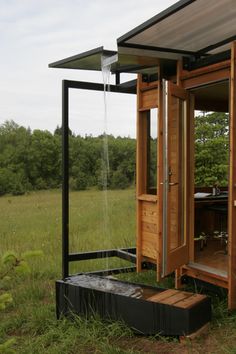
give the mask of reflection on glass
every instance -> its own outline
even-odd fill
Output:
[[[147,127],[147,188],[146,193],[149,194],[156,194],[157,184],[157,137],[158,129],[157,120],[158,112],[157,108],[154,108],[147,112],[147,118],[148,122]]]
[[[184,236],[185,220],[184,208],[185,198],[185,173],[186,151],[186,121],[185,102],[176,97],[172,97],[171,112],[169,120],[168,133],[169,137],[168,142],[169,158],[170,170],[169,175],[170,189],[168,204],[169,204],[169,218],[170,222],[169,226],[170,238],[170,250],[174,250],[184,244],[185,240]]]

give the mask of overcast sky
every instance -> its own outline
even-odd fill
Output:
[[[116,39],[128,31],[161,11],[176,2],[176,0],[42,0],[0,0],[0,44],[1,48],[0,111],[0,123],[12,119],[19,124],[34,129],[45,129],[53,131],[57,125],[61,125],[61,79],[68,79],[101,82],[102,76],[101,72],[89,72],[65,69],[49,69],[48,64],[57,60],[86,51],[99,46],[109,49],[116,50]],[[99,135],[103,130],[103,120],[104,114],[103,97],[101,93],[73,90],[70,103],[70,113],[71,129],[78,134],[88,134]],[[135,117],[136,105],[135,96],[111,94],[108,100],[108,132],[116,135],[135,136]]]

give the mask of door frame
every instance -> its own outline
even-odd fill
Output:
[[[193,197],[194,191],[192,171],[193,171],[193,165],[191,160],[192,152],[192,141],[191,137],[193,133],[193,123],[194,107],[193,103],[194,97],[186,90],[175,84],[163,80],[162,85],[163,94],[162,121],[161,119],[162,129],[159,129],[160,134],[159,139],[162,146],[159,150],[163,154],[162,165],[159,165],[159,174],[162,174],[162,179],[159,179],[160,183],[160,189],[162,189],[162,202],[159,206],[159,220],[162,219],[162,223],[159,222],[160,227],[159,234],[161,234],[162,242],[162,248],[161,273],[162,277],[166,276],[172,272],[177,268],[189,262],[189,240],[192,233],[193,223],[191,220],[194,215]],[[184,238],[185,240],[183,245],[173,250],[170,250],[168,230],[167,205],[168,203],[170,183],[169,178],[168,145],[168,134],[169,114],[168,110],[170,109],[171,95],[185,102],[185,142],[184,161],[185,165],[184,188]]]

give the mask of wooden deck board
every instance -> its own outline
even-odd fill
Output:
[[[148,298],[147,300],[150,301],[154,302],[158,302],[162,301],[162,300],[174,295],[178,293],[180,291],[173,289],[169,289],[167,290],[166,290],[160,293],[154,295]]]
[[[173,305],[184,309],[185,309],[189,308],[206,299],[206,297],[205,295],[197,294],[192,294],[191,296],[182,300],[175,304]]]
[[[192,296],[192,294],[190,293],[179,291],[180,292],[168,298],[161,301],[161,303],[164,303],[170,305],[175,305],[181,301],[182,301]]]
[[[184,309],[186,309],[198,304],[200,302],[207,298],[206,297],[205,295],[191,293],[173,289],[169,289],[154,295],[146,299],[149,301],[153,302],[157,302],[161,304],[169,305],[177,307]]]

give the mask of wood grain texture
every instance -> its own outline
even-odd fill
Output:
[[[197,294],[173,289],[169,289],[157,294],[156,294],[152,296],[147,299],[149,301],[155,302],[167,305],[178,307],[184,309],[188,309],[192,307],[206,299],[206,295]]]
[[[163,228],[163,99],[162,76],[162,71],[160,67],[158,69],[158,88],[159,86],[158,95],[158,131],[157,154],[157,191],[158,195],[157,216],[157,232],[158,236],[157,255],[156,262],[157,266],[156,277],[158,282],[161,278],[162,268],[162,246],[163,236],[162,232]]]
[[[148,168],[148,160],[150,120],[150,108],[157,108],[158,104],[158,82],[148,83],[142,81],[142,75],[138,75],[137,94],[137,140],[136,163],[136,173],[137,209],[137,218],[136,222],[137,228],[137,240],[136,244],[137,248],[137,271],[140,272],[142,261],[147,258],[153,261],[157,258],[158,241],[157,232],[157,203],[158,199],[157,195],[147,194]]]
[[[229,264],[228,305],[229,310],[236,309],[236,208],[234,205],[236,198],[236,42],[233,42],[231,50],[231,65],[230,88],[230,148],[229,169],[228,212],[228,242]]]

